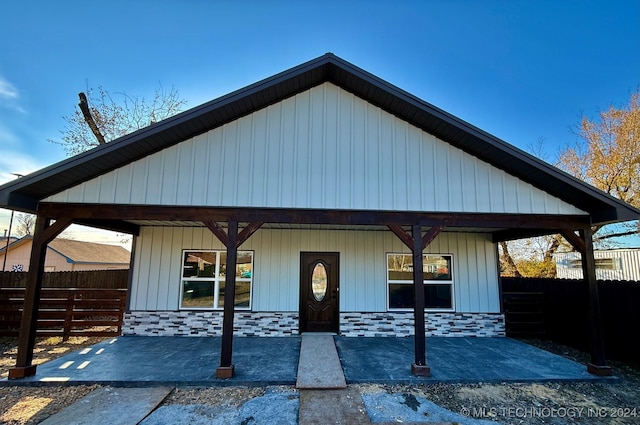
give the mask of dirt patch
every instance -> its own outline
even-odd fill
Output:
[[[14,386],[0,387],[0,424],[20,425],[25,424],[36,424],[40,422],[88,394],[98,386],[87,386],[33,387],[20,387]],[[62,341],[62,337],[37,338],[34,353],[34,364],[41,364],[69,353],[95,344],[104,340],[106,338],[72,337],[67,341]],[[3,337],[0,341],[0,378],[7,378],[9,369],[15,365],[17,350],[17,338]]]
[[[12,425],[37,424],[66,407],[85,396],[99,386],[95,385],[93,386],[53,387],[0,387],[0,423]]]
[[[219,388],[177,388],[164,400],[163,404],[202,404],[220,407],[239,407],[248,401],[254,398],[263,396],[265,393],[265,387],[223,387]]]

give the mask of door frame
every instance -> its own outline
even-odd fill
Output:
[[[300,267],[299,290],[299,333],[308,332],[315,332],[307,330],[306,303],[305,290],[308,291],[306,277],[304,273],[305,258],[313,256],[332,256],[335,260],[335,294],[328,293],[327,295],[333,298],[334,311],[332,315],[333,329],[325,332],[334,332],[339,335],[340,325],[340,253],[331,251],[300,251]]]

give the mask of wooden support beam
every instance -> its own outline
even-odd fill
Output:
[[[75,224],[83,225],[91,227],[96,228],[122,233],[129,234],[135,236],[139,236],[140,228],[138,225],[124,221],[114,220],[88,220],[74,220]]]
[[[234,317],[236,268],[237,256],[237,247],[238,225],[238,221],[229,221],[228,226],[228,239],[226,261],[226,268],[224,302],[224,306],[220,365],[216,371],[216,378],[232,378],[234,371],[234,367],[232,363],[233,327]]]
[[[596,276],[596,270],[593,249],[593,237],[591,227],[587,227],[580,231],[580,240],[583,241],[585,249],[582,253],[582,266],[585,285],[588,292],[589,308],[590,341],[591,345],[591,361],[587,364],[587,369],[589,373],[600,376],[608,376],[612,375],[612,370],[607,364],[605,354],[604,341],[600,309],[599,295]]]
[[[73,220],[68,218],[60,218],[53,223],[49,225],[43,230],[42,239],[45,245],[52,241],[54,239],[63,231],[73,223]],[[34,242],[35,240],[35,233],[34,235]]]
[[[227,248],[229,243],[228,236],[224,229],[220,226],[219,226],[217,222],[213,221],[204,221],[203,223],[220,241]]]
[[[238,248],[247,240],[262,226],[263,222],[253,222],[245,226],[238,236],[236,246]]]
[[[300,209],[186,207],[147,205],[119,205],[60,203],[41,203],[38,210],[47,217],[72,217],[76,219],[127,220],[199,221],[197,222],[235,220],[239,222],[254,222],[296,224],[378,225],[383,226],[400,223],[407,225],[419,224],[425,227],[443,226],[450,227],[540,229],[580,228],[590,224],[589,216],[532,214],[459,213],[430,213],[391,211],[371,211]]]
[[[137,239],[140,235],[136,234],[132,235],[131,254],[130,253],[129,271],[127,281],[127,289],[125,301],[125,311],[129,311],[131,308],[131,295],[133,290],[133,286],[134,272],[135,272],[134,267],[136,257],[136,253]]]
[[[445,227],[441,226],[436,226],[438,227],[433,227],[426,232],[422,237],[421,241],[422,245],[422,250],[424,250],[440,233],[443,229]]]
[[[551,228],[547,229],[543,228],[511,228],[509,229],[496,231],[492,233],[492,242],[495,243],[536,237],[557,234],[558,232],[557,228]],[[563,226],[568,225],[565,222]]]
[[[38,214],[36,221],[32,243],[32,247],[29,266],[29,271],[27,275],[25,295],[18,344],[18,351],[15,367],[9,370],[9,379],[19,379],[35,375],[37,366],[32,364],[36,336],[39,304],[43,278],[47,244],[63,231],[72,223],[72,219],[64,218],[58,219],[54,224],[50,225],[51,220],[47,217]]]
[[[573,230],[567,229],[560,229],[560,233],[563,237],[565,239],[573,246],[573,248],[584,256],[587,250],[586,245],[584,239],[577,235]]]
[[[423,235],[421,225],[413,225],[411,234],[406,232],[401,225],[395,224],[388,224],[387,227],[407,246],[411,249],[413,257],[414,314],[414,362],[411,366],[412,374],[416,376],[430,377],[431,373],[430,368],[427,364],[426,359],[426,337],[425,314],[425,297],[423,263],[423,251],[440,233],[444,227],[442,226],[435,226],[431,228]]]
[[[414,296],[414,346],[415,350],[414,363],[411,365],[412,373],[417,376],[430,376],[430,369],[427,365],[426,360],[426,335],[424,311],[425,307],[425,293],[424,286],[422,233],[422,229],[420,225],[412,225],[413,253],[413,274]]]
[[[414,246],[414,242],[412,237],[399,225],[395,224],[390,224],[386,226],[410,249],[413,250]]]
[[[401,225],[393,224],[386,225],[407,247],[413,251],[414,247],[414,240],[413,236],[404,230]],[[422,250],[424,250],[440,233],[444,228],[444,226],[437,226],[431,228],[423,235],[421,235],[421,239]]]
[[[234,366],[232,363],[233,329],[235,302],[236,267],[238,247],[260,228],[263,222],[254,222],[250,223],[238,234],[238,222],[231,219],[228,223],[227,233],[216,221],[202,221],[210,230],[226,247],[226,267],[223,318],[220,366],[216,370],[216,378],[225,379],[233,377],[234,371]]]

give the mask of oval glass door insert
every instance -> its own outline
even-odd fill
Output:
[[[312,273],[312,289],[313,295],[316,301],[321,301],[325,298],[327,290],[327,273],[324,264],[318,262],[315,266]]]

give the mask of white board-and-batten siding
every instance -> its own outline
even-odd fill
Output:
[[[325,83],[314,88],[66,190],[43,200],[49,202],[161,205],[341,209],[413,211],[560,214],[585,214],[577,208],[452,146],[330,83]]]
[[[381,312],[387,310],[386,254],[392,252],[410,252],[391,231],[260,229],[239,249],[254,251],[252,302],[252,311],[297,312],[299,307],[300,252],[336,252],[340,253],[340,312]],[[208,229],[196,227],[143,227],[136,246],[130,307],[131,311],[174,311],[179,309],[183,250],[225,249]],[[496,250],[488,234],[456,233],[442,233],[425,249],[425,253],[453,254],[453,267],[455,306],[457,312],[500,313]]]

